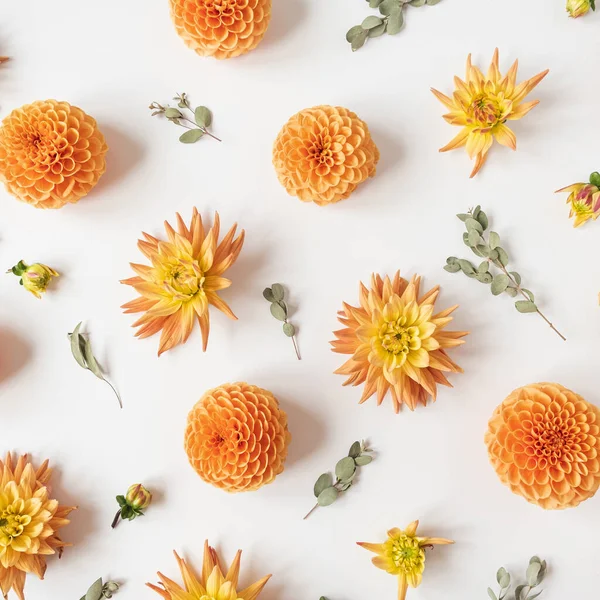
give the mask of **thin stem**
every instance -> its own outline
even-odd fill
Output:
[[[301,358],[295,335],[291,337],[293,338],[292,339],[294,347],[297,357],[298,360],[301,360]]]
[[[118,510],[116,514],[110,527],[114,529],[117,525],[119,521],[121,512],[121,509]]]
[[[182,118],[195,126],[195,128],[199,128],[201,130],[207,135],[220,142],[222,142],[222,140],[211,133],[204,127],[201,127],[184,115],[183,114],[181,118]]]
[[[116,396],[119,403],[121,409],[123,409],[123,406],[122,401],[119,394],[115,388],[107,379],[103,379],[112,389]]]
[[[303,520],[306,520],[319,506],[318,501],[313,508],[304,516]]]

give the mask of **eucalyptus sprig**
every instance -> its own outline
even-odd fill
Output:
[[[121,408],[123,408],[122,402],[119,394],[112,384],[106,379],[93,353],[89,338],[84,334],[80,333],[81,321],[76,327],[73,332],[68,334],[72,354],[78,364],[83,368],[92,372],[95,376],[108,384],[115,394]]]
[[[531,593],[536,587],[540,585],[546,575],[547,569],[546,561],[541,560],[539,557],[535,556],[530,559],[526,574],[526,584],[522,584],[517,586],[514,591],[514,600],[532,600],[541,594],[542,590],[536,592],[532,594]],[[497,572],[496,579],[500,589],[498,595],[489,587],[487,590],[490,600],[505,600],[510,590],[511,582],[511,577],[509,572],[502,566]]]
[[[466,231],[463,235],[463,241],[475,255],[484,259],[477,267],[468,260],[452,257],[447,258],[444,269],[451,273],[463,272],[467,277],[476,279],[481,283],[490,284],[492,294],[496,296],[505,293],[513,298],[519,295],[525,299],[515,301],[515,309],[521,313],[538,313],[554,331],[566,342],[566,339],[540,310],[535,303],[535,298],[533,293],[521,285],[522,279],[518,272],[507,270],[509,259],[507,252],[500,244],[500,236],[493,230],[486,234],[489,224],[487,216],[478,205],[474,210],[456,216],[465,224]],[[495,273],[491,266],[498,268],[499,273]]]
[[[294,347],[298,360],[302,360],[301,359],[296,339],[296,329],[293,324],[289,323],[288,318],[288,309],[285,300],[285,291],[283,286],[278,283],[274,283],[270,288],[268,287],[263,290],[263,296],[267,301],[271,303],[270,309],[272,316],[278,320],[283,322],[283,330],[284,334],[292,339]]]
[[[110,599],[119,589],[119,584],[113,581],[103,584],[102,578],[98,578],[89,588],[84,596],[82,596],[80,600],[97,600]]]
[[[373,456],[368,453],[372,452],[363,441],[355,441],[350,448],[347,456],[338,461],[335,468],[335,482],[331,473],[327,472],[320,475],[315,484],[313,490],[317,502],[304,518],[305,521],[319,506],[324,507],[331,505],[337,500],[340,494],[346,491],[353,485],[357,472],[358,468],[368,464],[373,460]]]
[[[442,0],[366,0],[371,8],[378,8],[381,16],[376,16],[372,15],[365,18],[361,24],[353,27],[346,33],[346,39],[351,45],[352,51],[356,51],[364,45],[367,39],[378,37],[386,33],[389,35],[394,35],[400,32],[404,24],[404,7],[409,4],[414,7],[420,7],[426,4],[431,6],[439,3]]]
[[[223,141],[208,131],[212,121],[212,115],[210,110],[204,106],[199,106],[193,109],[185,92],[177,95],[173,99],[178,102],[178,108],[170,107],[168,104],[164,106],[156,102],[152,102],[149,107],[152,111],[152,116],[163,115],[170,121],[189,130],[180,136],[179,141],[187,144],[196,142],[206,134],[219,142]],[[191,117],[187,115],[190,113]]]

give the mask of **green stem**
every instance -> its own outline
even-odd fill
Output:
[[[103,379],[112,389],[116,396],[119,403],[121,409],[123,409],[123,406],[121,398],[119,394],[115,388],[107,379]]]

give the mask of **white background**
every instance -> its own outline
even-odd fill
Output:
[[[483,436],[494,407],[515,387],[542,380],[556,381],[598,403],[598,223],[573,230],[564,197],[553,190],[585,178],[600,165],[598,149],[598,15],[568,20],[562,0],[445,0],[435,7],[408,8],[406,28],[398,36],[375,39],[353,55],[344,39],[346,30],[373,12],[363,0],[274,0],[272,23],[261,46],[247,56],[223,62],[197,56],[175,34],[165,1],[2,0],[0,7],[0,53],[14,58],[0,69],[0,114],[40,98],[68,100],[96,118],[110,145],[107,172],[89,198],[58,211],[35,210],[0,191],[0,265],[6,269],[21,259],[46,262],[63,275],[41,302],[22,291],[15,277],[0,278],[0,451],[31,452],[36,462],[48,457],[56,468],[53,488],[61,503],[80,505],[62,536],[75,544],[60,561],[51,557],[45,582],[27,578],[27,600],[78,599],[97,576],[123,581],[122,600],[159,597],[143,586],[159,570],[179,580],[171,549],[178,549],[199,566],[205,537],[230,560],[238,547],[244,549],[242,584],[273,572],[261,600],[396,598],[396,580],[370,564],[371,555],[354,542],[384,540],[386,529],[420,518],[422,534],[454,538],[457,543],[429,553],[423,586],[408,593],[413,600],[483,599],[501,564],[520,576],[534,552],[549,560],[545,598],[588,598],[597,588],[600,498],[564,512],[545,512],[502,487],[488,461]],[[331,374],[345,358],[328,350],[341,301],[356,303],[358,281],[400,268],[405,276],[422,273],[426,288],[441,283],[440,309],[460,302],[453,327],[472,331],[465,344],[451,355],[466,371],[450,377],[455,389],[442,388],[435,404],[395,416],[389,398],[379,409],[373,399],[359,407],[360,388],[342,388],[343,377]],[[119,306],[136,295],[118,280],[132,275],[127,263],[144,261],[135,244],[141,230],[157,235],[178,210],[188,220],[194,205],[207,217],[218,209],[225,229],[236,220],[248,233],[245,247],[230,273],[234,285],[221,294],[240,318],[235,323],[213,310],[208,352],[203,355],[198,329],[187,344],[157,358],[158,337],[139,342]],[[272,390],[288,413],[293,439],[285,472],[272,484],[255,493],[228,495],[203,483],[189,466],[182,445],[186,415],[205,390],[225,382],[244,380]],[[283,123],[299,109],[325,103],[349,107],[368,123],[382,155],[377,175],[348,200],[324,209],[287,196],[271,166],[271,145]],[[468,52],[485,71],[497,45],[503,72],[518,57],[520,81],[550,67],[550,74],[530,96],[542,103],[515,127],[519,151],[496,146],[476,180],[467,179],[472,166],[463,150],[439,155],[437,150],[459,131],[441,120],[445,109],[429,91],[431,85],[449,95],[454,74],[462,76]],[[495,298],[479,282],[441,270],[447,255],[465,255],[457,213],[481,202],[540,307],[569,338],[565,344],[535,315],[518,315],[508,297]],[[312,485],[359,437],[368,437],[379,454],[344,498],[303,522],[302,517],[313,504]],[[192,103],[210,106],[221,144],[207,138],[192,147],[178,143],[179,129],[148,114],[150,101],[166,102],[178,91],[187,91]],[[97,354],[124,398],[122,412],[108,387],[75,364],[65,336],[83,319]],[[288,285],[303,358],[299,363],[260,292],[275,280]],[[139,480],[154,489],[156,500],[146,516],[110,531],[117,495]]]

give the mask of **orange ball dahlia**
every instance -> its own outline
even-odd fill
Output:
[[[218,59],[227,59],[242,55],[256,48],[264,36],[270,21],[272,0],[170,0],[171,16],[178,34],[184,41],[186,45],[202,56],[212,56]]]
[[[97,127],[96,121],[82,110],[65,102],[48,100],[35,102],[15,110],[4,119],[0,128],[0,179],[5,185],[8,191],[20,200],[39,208],[60,208],[69,203],[75,203],[88,194],[106,170],[105,156],[108,147],[102,134]]]
[[[360,404],[377,393],[377,405],[381,403],[390,390],[395,412],[399,412],[403,402],[413,411],[419,403],[425,405],[431,396],[435,402],[438,384],[452,387],[443,372],[462,372],[461,368],[450,359],[445,350],[465,343],[460,339],[469,333],[464,331],[445,331],[445,326],[453,320],[449,315],[458,307],[454,306],[434,315],[434,307],[439,291],[439,285],[420,297],[420,277],[414,275],[409,282],[397,272],[392,281],[388,276],[372,275],[371,290],[360,284],[360,306],[352,306],[345,303],[337,318],[345,327],[333,333],[337,339],[331,342],[334,352],[353,355],[335,373],[349,376],[344,385],[358,386],[365,383]]]
[[[526,386],[513,391],[495,411],[490,421],[485,438],[490,460],[500,480],[515,493],[522,496],[529,502],[547,509],[562,509],[576,506],[581,502],[593,496],[600,485],[600,410],[577,394],[556,383],[540,383]]]
[[[228,492],[253,491],[273,481],[275,477],[283,471],[291,436],[288,430],[286,413],[280,409],[278,401],[271,392],[246,383],[226,384],[206,392],[189,414],[185,435],[185,447],[190,463],[203,480]]]
[[[12,589],[20,600],[24,600],[24,587],[27,573],[32,573],[43,580],[46,569],[46,556],[58,553],[60,558],[64,547],[71,545],[61,541],[57,531],[70,522],[66,517],[77,507],[60,506],[57,500],[51,498],[51,491],[48,484],[52,472],[46,460],[36,471],[26,455],[21,456],[15,464],[9,452],[4,462],[0,459],[0,590],[5,600]]]
[[[289,194],[307,202],[312,201],[321,206],[341,201],[349,197],[359,184],[375,175],[380,153],[372,139],[367,124],[354,113],[344,108],[323,105],[301,111],[289,119],[275,140],[273,152],[273,163],[279,180]]]

